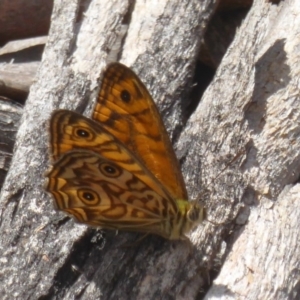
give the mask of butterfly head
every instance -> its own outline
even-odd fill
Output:
[[[206,209],[200,204],[196,201],[191,201],[189,202],[185,200],[177,200],[176,202],[178,209],[178,216],[174,219],[171,232],[168,238],[171,239],[185,239],[185,235],[187,234],[198,225],[203,222],[206,218]]]
[[[196,201],[192,201],[191,203],[190,201],[190,208],[187,212],[187,220],[193,224],[195,228],[195,226],[203,222],[206,218],[206,211],[205,207],[204,207],[197,202]]]

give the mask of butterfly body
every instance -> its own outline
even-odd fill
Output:
[[[126,67],[117,63],[110,65],[105,73],[92,120],[69,110],[57,110],[52,114],[50,122],[50,154],[53,166],[47,174],[46,189],[54,198],[56,208],[74,217],[78,222],[94,226],[110,229],[144,232],[157,234],[169,239],[177,239],[184,238],[187,233],[205,218],[205,212],[202,206],[194,202],[188,202],[186,190],[176,157],[156,107],[147,90],[134,73]]]

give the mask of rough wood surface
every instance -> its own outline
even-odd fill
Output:
[[[2,56],[14,53],[34,47],[42,45],[44,46],[46,44],[47,40],[47,36],[39,36],[41,37],[37,37],[24,39],[13,41],[7,42],[4,46],[0,48],[0,53],[1,59],[2,61]]]
[[[37,70],[40,63],[45,44],[48,38],[44,35],[43,37],[31,38],[8,42],[7,44],[0,48],[0,95],[13,99],[20,102],[24,103],[28,95],[30,86],[32,85],[35,79]]]
[[[183,165],[190,190],[197,194],[197,182],[200,172],[205,175],[201,177],[210,188],[209,215],[215,222],[229,221],[238,203],[243,206],[236,218],[237,224],[225,238],[227,256],[218,277],[204,299],[299,299],[300,261],[299,220],[300,215],[299,188],[298,184],[300,159],[299,152],[300,117],[299,94],[299,43],[299,1],[281,2],[277,5],[263,1],[254,1],[254,4],[237,33],[235,39],[219,67],[215,77],[193,116],[189,120],[184,132],[180,137],[179,151],[186,161]],[[213,179],[232,157],[241,152],[245,148],[245,155],[237,169],[234,163],[215,180]],[[201,168],[195,168],[193,157],[201,157]],[[226,215],[221,218],[223,211]]]
[[[255,1],[222,62],[213,81],[194,113],[185,124],[185,111],[189,103],[188,96],[199,47],[207,23],[215,8],[215,1],[153,1],[135,1],[134,5],[121,0],[57,1],[54,6],[50,35],[36,82],[32,87],[24,112],[11,167],[1,193],[0,246],[0,293],[3,299],[153,299],[196,299],[206,294],[206,299],[297,299],[299,295],[299,221],[299,188],[296,182],[299,176],[299,66],[299,27],[300,13],[297,0],[283,1],[277,5],[261,0]],[[101,72],[108,61],[119,58],[139,74],[157,101],[171,135],[178,139],[176,145],[191,198],[202,196],[207,202],[208,216],[213,223],[206,222],[190,235],[192,243],[163,241],[160,237],[149,236],[136,245],[134,243],[141,235],[125,233],[103,236],[98,232],[79,225],[54,211],[50,197],[43,192],[43,174],[47,167],[47,123],[51,111],[58,107],[90,112]],[[207,293],[208,279],[217,266],[222,269]]]
[[[299,79],[300,70],[297,64],[300,55],[299,48],[299,3],[295,1],[286,2],[282,1],[277,5],[270,3],[266,5],[261,1],[257,1],[237,34],[236,41],[228,52],[228,64],[225,58],[219,74],[229,73],[233,80],[239,87],[234,93],[222,94],[222,101],[224,96],[230,101],[235,100],[240,112],[244,111],[243,122],[249,139],[246,158],[241,169],[243,176],[247,183],[247,191],[241,199],[245,205],[245,210],[249,210],[250,216],[246,226],[235,232],[232,238],[234,243],[224,265],[207,298],[222,293],[223,299],[234,298],[261,299],[298,299],[300,295],[300,254],[299,225],[300,209],[298,180],[300,159],[299,154],[299,116]],[[230,58],[239,58],[235,68],[231,68]],[[240,102],[245,97],[249,105],[244,105]],[[252,33],[245,36],[245,32]],[[246,61],[248,66],[243,65]]]
[[[0,64],[0,95],[6,96],[18,101],[22,102],[26,99],[29,92],[30,87],[34,82],[37,70],[40,63],[38,62],[30,62],[28,63],[20,63],[4,64]]]
[[[1,189],[11,162],[12,154],[15,141],[15,137],[20,123],[20,119],[22,114],[22,108],[19,104],[14,102],[10,99],[2,97],[0,97],[0,189]]]

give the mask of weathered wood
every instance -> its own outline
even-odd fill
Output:
[[[299,240],[296,233],[299,228],[299,189],[297,185],[291,186],[298,179],[299,159],[297,155],[299,128],[299,96],[298,46],[299,11],[296,0],[276,5],[262,0],[255,1],[219,68],[215,78],[198,107],[185,126],[184,116],[195,62],[205,27],[216,5],[215,1],[172,1],[148,2],[136,1],[133,7],[121,0],[108,1],[94,0],[81,7],[78,0],[55,2],[50,35],[36,83],[32,87],[24,112],[11,167],[1,194],[0,261],[0,293],[4,299],[37,299],[41,297],[65,299],[108,299],[194,299],[202,293],[211,271],[223,264],[220,274],[206,298],[220,297],[237,299],[244,298],[279,298],[285,290],[288,297],[296,299],[299,279]],[[95,94],[100,74],[107,62],[121,56],[121,61],[134,69],[149,88],[160,108],[172,137],[178,137],[177,147],[191,199],[203,195],[202,190],[210,189],[207,199],[208,218],[220,226],[208,222],[198,228],[191,236],[192,245],[182,242],[169,242],[157,237],[147,237],[138,244],[133,243],[141,235],[121,233],[115,236],[100,237],[100,243],[94,243],[95,231],[76,224],[64,216],[58,221],[49,196],[43,192],[43,173],[47,167],[47,123],[51,111],[59,107],[83,111]],[[84,114],[89,114],[92,104],[91,100]],[[285,267],[278,273],[280,264]]]
[[[0,95],[5,96],[20,102],[24,103],[28,95],[30,86],[33,84],[36,75],[37,69],[40,63],[44,47],[47,40],[46,36],[43,37],[31,38],[9,42],[0,49]]]
[[[203,280],[195,271],[202,267],[192,255],[189,259],[190,248],[185,242],[170,243],[157,237],[148,237],[139,246],[123,247],[137,238],[138,234],[123,234],[108,238],[105,247],[101,250],[98,245],[91,242],[92,231],[77,225],[65,218],[55,224],[58,214],[54,211],[50,197],[43,192],[43,173],[47,167],[47,121],[52,110],[61,107],[83,111],[91,92],[98,85],[97,81],[107,61],[115,59],[117,55],[122,56],[122,61],[134,68],[148,85],[161,107],[165,108],[175,106],[180,107],[180,101],[187,93],[182,91],[191,75],[204,28],[215,5],[212,1],[191,1],[177,4],[172,1],[142,3],[137,1],[134,7],[123,1],[112,1],[94,0],[81,7],[79,1],[55,2],[50,33],[37,81],[32,87],[24,112],[12,165],[2,192],[1,203],[1,270],[5,276],[1,277],[0,289],[7,297],[24,298],[55,297],[69,299],[79,293],[83,299],[95,299],[101,294],[106,298],[126,298],[129,290],[131,298],[152,298],[159,294],[173,297],[177,294],[197,295]],[[182,122],[178,117],[182,114],[173,108],[170,123],[173,129]],[[123,33],[128,34],[122,45]],[[193,288],[190,281],[194,282]]]
[[[183,166],[191,194],[198,195],[197,183],[203,185],[203,179],[211,191],[208,211],[209,217],[217,223],[231,220],[239,205],[243,205],[236,218],[236,225],[231,230],[231,235],[225,234],[223,245],[227,256],[219,274],[205,299],[298,299],[300,295],[299,284],[300,257],[299,220],[300,215],[299,188],[298,182],[300,161],[299,152],[300,140],[299,63],[299,13],[299,1],[281,2],[277,5],[270,2],[257,0],[239,29],[233,42],[217,71],[214,79],[181,136],[178,150],[185,159]],[[245,152],[239,166],[237,161],[229,166],[218,178],[213,180],[224,166],[244,148]],[[201,157],[201,168],[196,168],[195,157]],[[199,239],[200,234],[198,230],[195,239]]]
[[[21,116],[23,111],[21,106],[10,99],[2,97],[0,97],[0,141],[1,139],[0,146],[0,189],[1,189],[7,173],[9,169],[11,161],[15,138],[19,125]]]
[[[0,49],[0,55],[2,61],[2,56],[7,55],[38,46],[42,45],[43,46],[46,44],[47,40],[47,36],[39,36],[41,37],[30,38],[12,41],[9,42],[2,47]],[[25,60],[25,56],[23,59]]]
[[[34,82],[37,70],[40,63],[38,62],[31,62],[27,63],[7,64],[0,65],[0,95],[1,95],[17,100],[15,101],[24,102],[28,95],[30,87]]]

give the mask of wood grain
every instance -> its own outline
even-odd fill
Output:
[[[200,43],[216,5],[215,1],[161,1],[154,5],[152,1],[136,1],[134,7],[123,1],[90,1],[83,8],[75,1],[55,1],[49,39],[36,83],[32,87],[25,109],[11,166],[2,190],[1,199],[0,245],[1,261],[0,291],[3,299],[11,299],[12,295],[21,299],[55,298],[66,299],[74,298],[87,299],[108,298],[129,299],[189,299],[218,297],[222,299],[298,299],[299,295],[299,212],[299,146],[299,36],[298,32],[300,16],[297,0],[280,2],[276,5],[264,0],[255,1],[222,61],[213,80],[194,113],[186,120],[184,115]],[[156,237],[146,237],[140,244],[125,248],[124,244],[133,243],[141,236],[131,234],[107,235],[103,249],[103,236],[63,218],[58,221],[50,200],[43,191],[43,174],[47,167],[47,122],[52,111],[58,107],[83,111],[91,97],[95,102],[95,92],[101,72],[113,57],[133,68],[146,84],[162,112],[168,130],[172,136],[182,165],[190,199],[209,193],[207,198],[208,216],[216,225],[210,223],[198,228],[191,236],[193,244],[189,246],[184,243],[167,243]],[[84,113],[89,114],[92,108],[92,100]],[[220,270],[219,277],[213,282],[215,271]],[[211,281],[212,289],[206,288]]]

